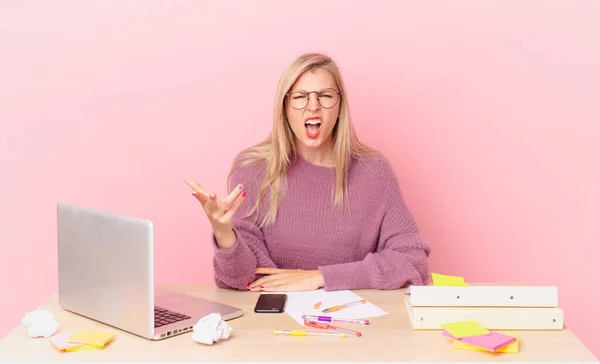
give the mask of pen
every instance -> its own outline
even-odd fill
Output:
[[[321,311],[321,312],[326,313],[338,311],[345,308],[350,307],[361,304],[365,304],[366,302],[367,301],[363,299],[363,300],[356,301],[341,305],[331,307]]]
[[[304,324],[307,326],[324,329],[331,329],[336,331],[343,332],[350,334],[355,335],[359,337],[363,334],[360,332],[348,329],[342,328],[325,323],[318,322],[314,321],[304,320]]]
[[[321,316],[307,315],[303,315],[302,318],[306,320],[314,321],[327,322],[334,322],[355,323],[359,324],[370,325],[369,320],[353,319],[340,318],[336,318],[329,316]]]
[[[342,332],[319,332],[300,330],[274,330],[274,334],[276,335],[297,336],[307,336],[311,335],[320,336],[337,336],[342,338],[346,338],[347,337],[346,333]]]

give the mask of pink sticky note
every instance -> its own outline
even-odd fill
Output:
[[[490,335],[485,335],[465,337],[460,340],[464,342],[481,348],[487,349],[491,351],[495,351],[515,341],[517,339],[510,336],[495,332],[490,332]]]
[[[62,350],[83,346],[85,344],[75,343],[69,343],[68,339],[70,335],[68,334],[56,334],[58,335],[53,335],[50,339],[51,343],[57,348],[55,349]]]
[[[443,333],[443,336],[453,339],[458,340],[460,339],[458,339],[451,334],[446,330],[443,330],[442,335]]]
[[[490,332],[490,334],[486,335],[469,336],[458,339],[444,329],[443,335],[450,338],[461,341],[468,344],[492,351],[495,351],[504,347],[517,340],[516,338],[511,336],[506,335],[496,332]]]

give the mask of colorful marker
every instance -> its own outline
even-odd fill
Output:
[[[274,334],[276,335],[297,336],[307,336],[311,335],[320,336],[337,336],[342,338],[346,338],[347,337],[346,333],[342,332],[319,332],[300,330],[274,330]]]
[[[356,305],[365,304],[366,302],[367,301],[363,299],[363,300],[356,301],[341,305],[331,307],[321,311],[321,312],[326,313],[328,313],[338,311],[345,308],[351,307]]]
[[[321,303],[323,302],[319,301],[315,303],[314,308],[315,309],[321,308],[319,307],[323,304]]]
[[[360,332],[348,329],[342,328],[328,324],[315,321],[304,320],[304,324],[307,326],[323,329],[329,329],[341,332],[343,332],[360,337],[363,334]]]
[[[336,318],[329,316],[321,316],[307,315],[303,315],[302,318],[306,320],[314,321],[327,322],[333,322],[354,323],[368,325],[370,324],[369,320],[353,319],[340,318]]]

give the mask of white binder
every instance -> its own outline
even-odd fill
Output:
[[[510,286],[471,285],[467,286],[410,286],[407,291],[410,295],[411,301],[413,307],[421,306],[466,307],[543,307],[554,308],[558,307],[558,289],[554,286]]]
[[[563,330],[563,311],[557,307],[451,307],[431,306],[427,307],[411,305],[411,296],[405,294],[405,303],[411,322],[413,329],[425,329],[440,330],[444,328],[440,325],[451,322],[475,320],[485,328],[491,330]]]

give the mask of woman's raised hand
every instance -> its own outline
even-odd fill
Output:
[[[222,248],[231,248],[235,243],[236,238],[232,228],[232,217],[239,208],[245,199],[246,192],[242,192],[243,188],[241,183],[222,201],[218,199],[215,193],[210,193],[205,189],[194,179],[186,178],[185,182],[192,188],[191,192],[201,204],[210,222],[218,244]]]

